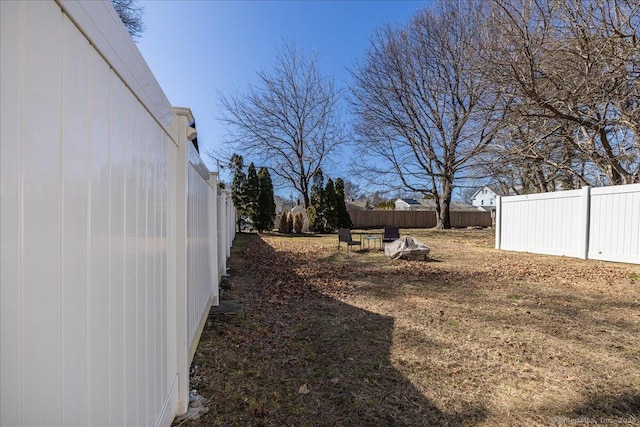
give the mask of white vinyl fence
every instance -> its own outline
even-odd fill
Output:
[[[187,212],[188,216],[187,220],[188,300],[188,335],[190,350],[190,354],[194,354],[196,341],[202,329],[205,318],[201,315],[207,311],[212,304],[218,305],[217,268],[217,235],[211,233],[217,225],[217,194],[216,181],[211,182],[209,172],[192,144],[187,144],[189,162],[188,171]]]
[[[504,197],[498,198],[496,213],[496,248],[500,249],[612,261],[640,264],[640,184],[632,184],[598,188],[585,187],[577,190]]]
[[[588,254],[588,259],[596,259],[640,264],[640,184],[613,187],[591,188]]]
[[[1,92],[0,189],[0,329],[0,426],[166,426],[188,407],[189,365],[210,305],[218,303],[218,285],[234,235],[234,209],[226,193],[218,189],[217,176],[206,169],[187,137],[193,120],[189,109],[172,107],[108,1],[0,1]]]

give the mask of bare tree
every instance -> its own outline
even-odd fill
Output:
[[[231,127],[230,142],[246,155],[259,158],[262,164],[269,166],[271,171],[281,183],[289,184],[302,195],[305,208],[309,206],[310,181],[316,172],[328,161],[331,154],[344,141],[337,111],[340,92],[335,89],[333,79],[320,74],[316,55],[303,55],[290,45],[286,45],[276,58],[276,65],[273,73],[258,72],[259,85],[250,87],[248,93],[231,97],[219,94],[223,111],[222,121]]]
[[[508,111],[512,129],[538,129],[522,136],[518,146],[512,144],[526,161],[522,166],[530,167],[532,161],[563,174],[566,181],[576,185],[598,181],[613,184],[640,182],[640,0],[495,0],[490,15],[493,31],[488,35],[491,41],[482,52],[488,74],[496,85],[501,85],[505,96],[510,100]],[[547,186],[539,182],[539,191]]]
[[[356,200],[362,196],[363,192],[362,188],[356,183],[352,181],[348,180],[344,180],[344,191],[345,199],[351,201]]]
[[[499,100],[477,66],[476,56],[483,39],[482,32],[486,30],[479,12],[482,2],[442,2],[418,13],[408,25],[400,28],[387,27],[375,34],[364,61],[356,66],[354,71],[353,108],[357,118],[355,129],[362,151],[370,154],[371,160],[359,172],[369,177],[370,182],[433,196],[436,202],[437,216],[437,228],[450,228],[449,209],[453,190],[457,180],[464,179],[473,162],[493,139],[500,122]]]
[[[142,18],[144,9],[139,0],[111,0],[112,4],[133,40],[138,42],[146,28],[145,27]]]
[[[483,182],[495,185],[505,194],[522,194],[578,188],[584,185],[590,185],[597,181],[598,174],[592,164],[584,159],[583,155],[564,140],[570,136],[568,130],[556,122],[541,121],[524,123],[516,121],[507,125],[480,156],[476,162],[477,175]]]

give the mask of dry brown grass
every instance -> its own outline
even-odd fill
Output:
[[[223,297],[242,301],[246,313],[242,316],[212,319],[203,336],[194,361],[199,366],[192,383],[208,401],[209,412],[198,422],[190,421],[184,425],[345,426],[406,426],[523,426],[573,424],[627,425],[640,423],[640,266],[500,251],[493,249],[492,231],[461,230],[451,231],[410,230],[412,234],[432,247],[431,261],[390,261],[379,251],[337,251],[337,236],[299,237],[239,235],[230,261],[232,290]]]

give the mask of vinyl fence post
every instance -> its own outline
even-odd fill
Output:
[[[588,259],[589,247],[589,240],[590,218],[590,186],[586,186],[582,188],[582,209],[580,221],[580,229],[583,238],[581,243],[580,254],[583,259]]]
[[[502,214],[501,212],[502,196],[496,196],[495,224],[495,249],[501,249],[501,218]]]
[[[176,197],[175,204],[176,214],[175,218],[176,278],[176,295],[167,297],[170,302],[173,297],[176,305],[176,330],[177,358],[178,388],[178,414],[184,413],[188,410],[189,398],[189,364],[188,311],[188,295],[187,291],[188,281],[187,232],[188,180],[187,175],[188,169],[188,155],[187,146],[188,142],[186,132],[188,125],[192,118],[187,116],[185,110],[174,108],[174,112],[177,117],[177,131],[176,140],[177,144],[176,167]]]
[[[210,179],[211,188],[209,192],[209,243],[210,255],[208,260],[211,277],[213,281],[214,293],[214,297],[213,306],[219,306],[220,291],[219,287],[220,281],[220,276],[218,266],[218,241],[219,237],[218,228],[218,214],[217,210],[218,200],[217,194],[218,190],[218,172],[210,172]]]

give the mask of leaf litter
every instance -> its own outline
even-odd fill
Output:
[[[380,251],[338,251],[336,235],[296,238],[274,235],[238,234],[229,260],[231,288],[222,297],[241,301],[245,309],[243,316],[210,318],[194,358],[198,368],[199,393],[206,398],[209,412],[183,426],[366,426],[481,425],[489,426],[550,425],[557,419],[640,420],[640,282],[640,266],[493,250],[492,231],[452,231],[410,230],[433,249],[429,262],[386,259]]]

